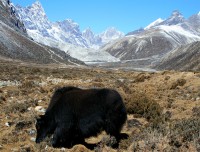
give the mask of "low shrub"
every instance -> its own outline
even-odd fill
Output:
[[[171,89],[175,89],[179,86],[184,86],[186,82],[186,80],[184,79],[178,79],[174,82],[173,82],[170,88]]]
[[[200,138],[200,118],[189,118],[191,119],[186,119],[177,121],[174,123],[173,124],[172,129],[171,127],[172,132],[172,136],[181,138],[183,142],[188,142],[196,140],[198,141]]]
[[[150,121],[157,120],[155,119],[160,119],[163,110],[159,104],[155,101],[149,98],[141,93],[142,94],[136,94],[135,92],[135,96],[133,93],[125,103],[125,105],[129,114],[133,114],[140,115]]]
[[[148,75],[143,74],[139,74],[135,79],[135,81],[133,81],[138,83],[139,82],[143,82],[147,79],[148,79],[152,78]]]
[[[21,103],[15,102],[9,103],[9,104],[5,106],[4,111],[6,114],[15,113],[23,113],[27,112],[29,107],[36,106],[39,104],[35,101],[31,101],[33,100],[29,101],[26,101]]]
[[[195,116],[199,117],[200,115],[200,107],[194,107],[192,110],[194,116]]]
[[[128,138],[128,139],[121,140],[119,144],[119,149],[127,150],[129,148],[133,141],[132,138]]]

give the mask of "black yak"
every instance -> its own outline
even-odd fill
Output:
[[[85,143],[84,139],[92,136],[96,136],[97,134],[104,130],[108,134],[115,137],[118,143],[121,137],[120,132],[127,118],[126,108],[125,107],[121,97],[117,91],[109,89],[82,89],[74,87],[64,87],[56,90],[44,115],[40,116],[37,120],[36,126],[37,132],[36,143],[40,143],[47,135],[53,134],[52,147],[65,147],[69,148],[76,144],[81,144]]]

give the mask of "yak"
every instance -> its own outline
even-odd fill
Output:
[[[57,89],[54,93],[45,114],[40,116],[37,120],[36,125],[37,134],[36,139],[36,143],[39,143],[44,140],[46,136],[53,134],[52,145],[54,147],[65,147],[69,148],[76,144],[81,144],[85,143],[85,139],[92,136],[96,136],[102,131],[104,131],[111,136],[115,137],[118,144],[122,136],[120,133],[123,126],[127,119],[127,114],[125,106],[120,95],[117,91],[110,89],[103,88],[101,89],[82,89],[75,87],[70,86]]]

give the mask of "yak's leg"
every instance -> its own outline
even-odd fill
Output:
[[[107,134],[111,136],[114,136],[116,140],[116,143],[112,145],[113,148],[117,148],[119,145],[119,143],[121,139],[126,139],[129,137],[127,136],[129,135],[120,133],[121,131],[122,125],[118,123],[118,121],[114,119],[110,119],[112,120],[107,120],[105,125],[104,128]]]
[[[54,133],[53,137],[52,146],[55,147],[65,147],[69,148],[73,146],[72,143],[73,143],[72,139],[73,141],[73,132],[69,124],[68,125],[66,124],[62,124],[58,126],[57,127]]]

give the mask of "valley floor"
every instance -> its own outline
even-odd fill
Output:
[[[119,148],[116,150],[105,145],[111,144],[110,137],[102,133],[98,138],[93,138],[87,139],[87,142],[92,143],[100,142],[96,145],[95,151],[175,151],[199,151],[200,149],[200,99],[200,72],[177,72],[173,71],[155,72],[145,72],[117,70],[111,70],[99,68],[81,67],[76,67],[70,66],[57,68],[56,65],[43,66],[14,63],[6,61],[0,63],[0,151],[13,151],[15,152],[22,151],[91,151],[82,145],[77,145],[70,149],[55,149],[51,147],[49,138],[40,144],[34,142],[36,135],[35,124],[35,120],[38,115],[42,114],[47,107],[54,90],[59,87],[66,86],[75,86],[83,88],[100,88],[105,87],[117,90],[122,96],[129,114],[127,122],[122,131],[129,134],[129,139],[121,141]]]

